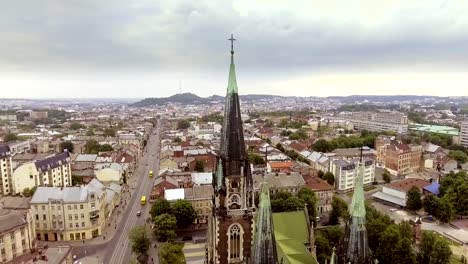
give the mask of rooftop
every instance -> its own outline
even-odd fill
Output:
[[[186,188],[184,189],[184,193],[185,199],[191,199],[195,200],[200,199],[211,199],[214,193],[213,186],[211,185],[205,185],[201,186],[194,186],[191,188]]]
[[[454,136],[458,136],[459,132],[457,128],[446,126],[431,125],[423,124],[413,124],[408,128],[411,130],[429,132],[433,133],[444,134]]]
[[[100,181],[94,178],[87,185],[68,187],[38,187],[32,198],[30,202],[31,204],[38,203],[48,203],[49,200],[61,200],[65,203],[82,202],[87,200],[89,194],[94,193],[101,197],[104,193],[105,187]]]
[[[270,188],[270,189],[290,187],[301,187],[305,185],[305,182],[301,174],[296,172],[290,173],[274,173],[266,174],[265,176]],[[256,174],[257,175],[253,175],[254,185],[255,189],[260,189],[264,176]]]
[[[3,158],[10,155],[10,149],[8,145],[6,144],[1,144],[0,147],[0,158]]]
[[[27,223],[22,214],[13,210],[1,210],[0,213],[0,234],[7,232],[15,228],[26,224]]]
[[[97,154],[78,154],[74,161],[77,162],[95,162],[98,156]]]
[[[35,162],[36,168],[40,171],[46,171],[50,169],[53,169],[68,163],[69,153],[66,151],[63,152]]]
[[[212,184],[213,177],[213,173],[209,172],[194,172],[192,173],[191,174],[192,182],[196,185],[201,185]]]
[[[411,187],[415,186],[420,189],[421,192],[424,187],[425,187],[431,184],[430,182],[421,179],[413,178],[406,178],[406,179],[399,181],[392,182],[392,183],[388,185],[388,187],[394,189],[399,190],[406,193],[407,192],[411,189]]]
[[[171,189],[165,190],[164,194],[164,198],[169,201],[174,201],[182,199],[185,199],[185,192],[184,188],[179,188],[177,189]]]

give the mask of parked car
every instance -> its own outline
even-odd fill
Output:
[[[141,211],[138,211],[137,214],[137,216],[141,216]]]
[[[393,212],[397,211],[399,209],[394,208],[391,208],[390,211]]]

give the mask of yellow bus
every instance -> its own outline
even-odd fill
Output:
[[[140,203],[141,201],[141,205],[145,205],[146,203],[146,196],[142,196],[141,199]]]
[[[149,172],[149,177],[153,177],[153,171],[151,169]]]

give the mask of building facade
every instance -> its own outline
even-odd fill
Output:
[[[112,211],[117,203],[120,192],[119,187],[115,186],[111,188],[105,186],[95,178],[88,184],[83,186],[69,187],[38,187],[30,202],[35,221],[37,238],[38,240],[51,241],[63,241],[84,240],[94,238],[101,235],[102,230],[106,222],[106,218]]]
[[[14,170],[12,178],[13,184],[14,194],[22,193],[27,188],[31,189],[31,188],[39,186],[51,186],[55,187],[60,186],[66,187],[72,185],[71,168],[71,162],[69,153],[66,150],[65,152],[48,157],[47,158],[23,164]]]
[[[354,190],[357,177],[358,176],[359,160],[331,159],[330,162],[330,172],[332,172],[335,177],[335,187],[336,191],[341,192],[348,192]],[[375,178],[375,161],[371,159],[366,159],[366,157],[363,161],[363,185],[370,185],[374,182]]]
[[[35,228],[31,214],[28,212],[21,213],[14,210],[0,210],[0,263],[16,263],[15,259],[29,252],[36,247]]]
[[[350,121],[354,124],[354,129],[361,130],[365,130],[381,132],[386,131],[391,131],[399,133],[408,133],[408,119],[406,115],[402,113],[396,112],[355,112],[348,115],[343,115],[339,117]]]
[[[460,142],[463,147],[468,148],[468,121],[463,121],[461,125],[460,136]]]
[[[12,161],[10,149],[8,145],[4,144],[0,146],[0,196],[6,195],[10,195],[11,194],[13,190],[13,186],[12,175],[13,174],[12,167]]]

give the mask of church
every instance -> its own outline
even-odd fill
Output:
[[[225,100],[224,116],[219,155],[217,161],[217,168],[213,176],[213,186],[214,190],[212,215],[208,223],[208,229],[206,255],[206,263],[213,264],[232,264],[236,263],[257,264],[317,263],[315,255],[313,226],[309,220],[307,210],[294,212],[272,213],[269,194],[268,183],[264,182],[257,197],[255,194],[251,169],[245,148],[243,129],[234,61],[234,51],[233,44],[235,40],[231,34],[230,65],[227,92]],[[353,196],[353,204],[350,212],[353,217],[347,228],[347,237],[338,257],[334,252],[330,259],[330,264],[339,263],[358,263],[363,259],[368,264],[369,252],[367,246],[367,237],[363,220],[365,213],[363,195],[359,195],[358,199]],[[352,210],[360,211],[353,214]],[[258,196],[259,202],[255,200]]]

